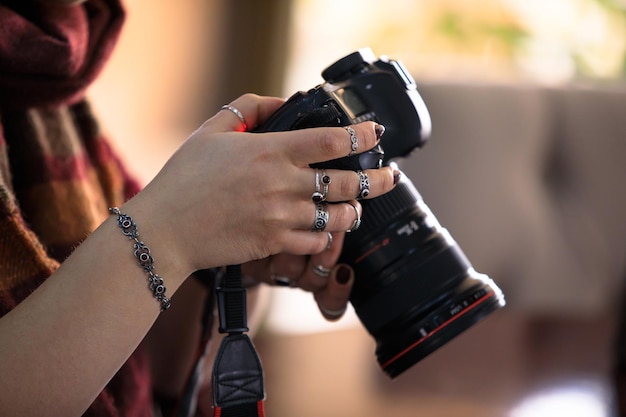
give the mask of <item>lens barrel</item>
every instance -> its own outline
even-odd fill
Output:
[[[394,378],[487,315],[505,304],[503,293],[488,276],[476,272],[454,239],[438,222],[408,177],[404,175],[394,190],[375,199],[362,201],[363,215],[361,227],[357,231],[347,234],[340,262],[347,262],[354,268],[356,277],[351,296],[351,302],[360,320],[376,341],[376,356],[381,367],[390,377]]]

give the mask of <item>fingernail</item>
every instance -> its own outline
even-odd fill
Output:
[[[400,181],[401,175],[402,175],[400,171],[396,170],[394,170],[393,173],[394,185],[395,185]]]
[[[340,284],[344,285],[348,283],[350,281],[351,275],[351,270],[348,266],[342,265],[338,268],[336,275],[336,281]]]
[[[375,126],[375,130],[376,136],[379,141],[381,137],[382,137],[386,130],[384,126],[380,124],[376,124]]]

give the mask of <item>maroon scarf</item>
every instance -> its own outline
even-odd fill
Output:
[[[77,6],[67,7],[26,0],[0,0],[0,316],[12,309],[54,272],[75,246],[97,227],[108,214],[106,208],[121,204],[139,189],[136,183],[129,177],[100,131],[88,105],[83,100],[84,90],[98,74],[115,43],[124,18],[123,10],[118,0],[92,0]],[[151,385],[148,367],[144,355],[137,351],[130,358],[95,401],[85,415],[101,417],[146,417],[151,415]]]
[[[81,98],[86,88],[97,76],[114,46],[124,19],[123,9],[118,0],[91,0],[79,6],[66,7],[43,1],[25,0],[0,0],[0,108],[21,109],[71,103]]]

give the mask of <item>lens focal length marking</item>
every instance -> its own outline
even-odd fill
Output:
[[[439,331],[464,315],[471,310],[477,307],[495,295],[495,291],[488,291],[481,289],[461,301],[453,304],[450,308],[448,306],[447,313],[451,315],[443,322],[440,321],[440,316],[436,316],[427,324],[418,331],[423,337],[419,339],[382,364],[381,366],[384,370],[407,353],[414,349],[419,345],[423,343]],[[467,305],[458,310],[458,306]],[[435,325],[435,321],[440,323]],[[454,313],[455,309],[458,312]]]

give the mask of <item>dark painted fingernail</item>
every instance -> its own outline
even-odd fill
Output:
[[[376,136],[379,141],[381,137],[382,137],[386,130],[384,126],[380,124],[376,124],[375,126],[375,130]]]
[[[394,185],[395,185],[400,181],[401,175],[402,175],[400,171],[396,170],[395,169],[393,173]]]
[[[351,270],[348,266],[342,265],[338,268],[336,275],[336,281],[340,284],[344,285],[348,283],[350,281],[351,275]]]

